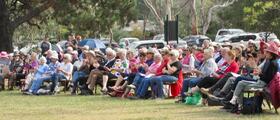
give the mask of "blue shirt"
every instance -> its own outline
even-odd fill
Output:
[[[152,59],[148,60],[147,59],[145,63],[149,66],[155,61]]]
[[[55,63],[51,62],[49,65],[49,69],[48,73],[53,74],[55,73],[60,63],[58,61]]]
[[[46,64],[42,65],[40,65],[37,70],[35,74],[35,78],[37,78],[35,79],[43,77],[43,74],[47,73],[48,69],[49,71],[49,66]]]

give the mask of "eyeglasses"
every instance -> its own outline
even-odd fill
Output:
[[[173,54],[168,54],[171,56],[176,56]]]

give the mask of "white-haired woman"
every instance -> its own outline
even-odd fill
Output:
[[[57,71],[59,73],[56,73],[54,79],[53,78],[53,83],[51,87],[51,92],[54,92],[56,86],[58,85],[59,80],[64,79],[68,79],[68,81],[71,77],[73,70],[73,66],[71,62],[72,62],[72,56],[69,54],[65,54],[63,57],[63,62],[58,66]]]
[[[171,50],[170,55],[170,60],[167,64],[167,65],[163,70],[163,75],[155,77],[154,76],[151,80],[151,85],[155,93],[155,97],[159,98],[163,98],[164,97],[163,84],[164,83],[172,83],[177,81],[178,80],[179,72],[180,72],[182,68],[182,64],[181,63],[178,59],[179,55],[179,51],[177,50]]]
[[[116,60],[116,61],[110,70],[110,72],[102,77],[103,79],[103,87],[101,91],[104,93],[107,93],[108,89],[107,88],[107,84],[108,80],[114,78],[118,78],[118,80],[116,84],[114,85],[117,86],[118,86],[123,79],[128,73],[129,66],[129,62],[126,57],[126,50],[124,49],[119,49],[118,51],[118,55],[119,59]]]
[[[204,49],[203,58],[203,62],[199,69],[194,69],[190,72],[196,75],[196,77],[188,78],[183,81],[183,85],[181,91],[181,98],[175,103],[183,103],[185,102],[185,98],[187,97],[185,93],[186,92],[190,89],[189,88],[196,86],[204,77],[208,76],[213,73],[218,69],[218,67],[213,58],[213,51],[210,49]]]
[[[116,56],[116,52],[113,49],[109,48],[107,48],[106,51],[106,60],[107,60],[105,64],[103,65],[99,65],[101,66],[97,68],[99,69],[95,69],[91,71],[86,83],[87,83],[88,87],[90,90],[94,90],[96,88],[94,88],[96,84],[97,80],[98,77],[102,77],[102,75],[107,75],[105,74],[109,75],[108,74],[111,70],[111,69],[115,63],[116,59],[115,60]]]
[[[39,67],[37,68],[35,68],[34,83],[33,81],[31,88],[27,91],[32,94],[37,94],[37,92],[41,85],[40,82],[35,82],[38,80],[44,77],[47,73],[49,69],[49,66],[45,63],[47,63],[47,61],[45,57],[41,57],[39,61]]]

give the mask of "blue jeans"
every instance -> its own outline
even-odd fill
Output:
[[[138,73],[136,73],[135,77],[132,84],[136,86],[138,86],[141,82],[144,77],[142,76]]]
[[[54,75],[54,79],[52,79],[53,84],[52,84],[51,88],[51,92],[54,92],[55,88],[58,84],[59,80],[64,79],[66,79],[66,76],[64,74],[60,73],[55,73]]]
[[[151,81],[152,90],[154,91],[156,97],[161,98],[165,97],[164,96],[163,83],[172,83],[177,81],[178,79],[178,78],[173,76],[167,75],[160,75],[162,76],[157,76],[152,78]]]
[[[79,77],[80,78],[86,76],[87,74],[81,71],[78,71],[74,72],[72,80],[73,80],[73,91],[71,92],[75,92],[77,88],[78,84]]]
[[[36,79],[33,81],[31,86],[29,90],[29,92],[31,92],[35,94],[37,93],[37,92],[40,88],[44,81],[49,80],[50,80],[54,79],[54,75],[46,77]]]
[[[151,78],[142,78],[140,83],[136,90],[136,95],[139,97],[143,98],[146,94],[150,85]]]
[[[192,87],[196,86],[196,84],[200,82],[202,79],[203,78],[194,77],[196,78],[188,78],[183,81],[183,85],[181,91],[181,97],[184,99],[186,96],[184,93],[188,91],[189,87],[191,88]]]

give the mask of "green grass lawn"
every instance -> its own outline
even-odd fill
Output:
[[[273,120],[280,119],[280,115],[273,114],[273,111],[266,110],[265,114],[248,116],[231,114],[219,109],[221,107],[210,107],[194,106],[179,104],[175,104],[173,99],[167,100],[125,100],[117,98],[110,98],[112,97],[97,95],[99,96],[71,96],[68,94],[61,93],[55,96],[25,96],[18,92],[2,91],[0,94],[0,119],[3,120],[116,120],[120,119],[129,120],[148,119],[146,120],[157,119],[161,120],[170,119],[174,120],[177,119],[208,120],[219,120],[226,119],[230,120],[235,119],[241,119],[248,120],[246,119],[263,120]]]

